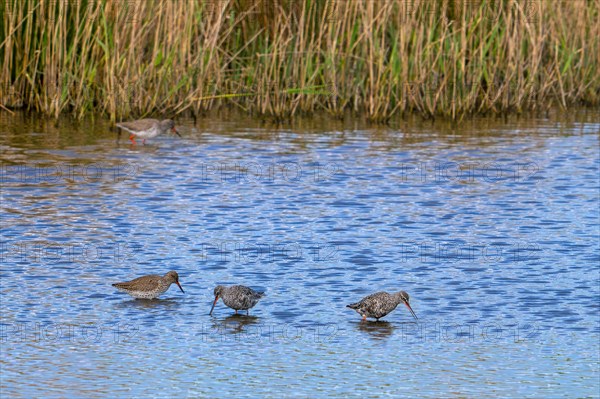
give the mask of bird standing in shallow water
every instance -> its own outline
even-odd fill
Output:
[[[143,140],[142,144],[145,144],[145,139],[153,138],[170,130],[171,131],[181,137],[181,136],[176,129],[174,121],[170,119],[168,119],[161,121],[154,119],[141,119],[136,121],[116,123],[116,126],[131,133],[130,134],[129,140],[134,144],[136,144],[135,140],[135,136],[142,138]]]
[[[369,317],[375,318],[377,321],[391,312],[401,303],[405,304],[415,319],[417,318],[409,303],[409,294],[404,291],[400,291],[400,292],[392,294],[385,292],[380,292],[369,295],[364,298],[359,302],[347,305],[346,307],[353,309],[362,316],[362,320],[365,321]]]
[[[220,285],[214,289],[214,294],[215,298],[209,315],[211,315],[219,298],[222,298],[225,305],[235,310],[236,315],[238,310],[246,310],[248,316],[248,310],[256,305],[260,299],[264,296],[264,292],[259,292],[242,285],[236,285],[228,287]]]
[[[135,298],[142,299],[154,299],[156,298],[168,290],[171,284],[175,283],[184,294],[184,291],[179,282],[178,274],[174,271],[170,271],[163,276],[157,275],[151,275],[143,276],[127,282],[115,283],[111,285],[115,287],[120,291],[125,292]]]

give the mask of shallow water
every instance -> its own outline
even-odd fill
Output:
[[[599,397],[599,149],[600,113],[581,112],[544,118],[471,121],[459,128],[409,120],[388,128],[372,128],[356,122],[306,121],[278,128],[240,117],[180,121],[183,139],[164,135],[142,146],[131,146],[124,135],[118,140],[104,120],[51,123],[28,116],[0,114],[2,236],[0,265],[1,315],[1,397],[377,397]],[[365,322],[345,305],[379,290],[395,291],[408,290],[418,323],[402,305],[378,323]],[[163,274],[172,269],[178,271],[185,295],[174,286],[158,301],[132,300],[109,285],[145,274]],[[267,296],[247,316],[236,316],[220,302],[209,318],[214,285],[241,283],[267,292]]]

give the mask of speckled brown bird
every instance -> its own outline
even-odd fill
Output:
[[[171,284],[175,283],[183,293],[185,293],[179,282],[179,277],[176,271],[170,271],[163,276],[157,275],[146,275],[127,282],[115,283],[111,285],[115,287],[119,290],[128,294],[135,298],[142,299],[155,299],[168,290]]]
[[[236,315],[238,310],[246,310],[248,316],[248,310],[256,305],[260,299],[264,296],[264,292],[259,292],[242,285],[236,285],[228,287],[220,285],[214,289],[214,294],[215,298],[209,315],[211,315],[219,298],[222,298],[224,304],[229,307],[235,310]]]
[[[359,302],[347,305],[346,307],[353,309],[362,316],[363,321],[367,319],[367,317],[375,318],[377,321],[391,312],[401,303],[405,304],[415,319],[417,318],[409,303],[409,295],[406,291],[402,291],[392,294],[385,292],[378,292],[367,296],[361,300]]]
[[[174,121],[170,119],[160,121],[156,119],[142,119],[133,121],[117,123],[116,126],[129,132],[130,136],[129,138],[134,145],[135,143],[135,136],[142,138],[143,140],[142,144],[145,144],[145,139],[153,138],[170,130],[171,131],[181,137],[181,136],[176,129]]]

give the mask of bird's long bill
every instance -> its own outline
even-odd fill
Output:
[[[407,307],[411,313],[414,318],[418,320],[418,319],[415,313],[408,302],[404,302]]]
[[[217,302],[219,298],[220,297],[216,296],[210,311],[209,314],[210,315],[212,315],[212,313]]]
[[[178,281],[176,281],[176,283],[180,289],[182,293],[185,293],[183,289]]]
[[[177,131],[175,127],[174,127],[170,130],[177,135],[177,136],[182,137],[178,131]]]

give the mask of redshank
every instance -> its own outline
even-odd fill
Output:
[[[115,283],[111,285],[115,287],[120,291],[125,292],[135,298],[144,299],[154,299],[156,298],[168,290],[171,284],[175,283],[184,294],[184,291],[179,282],[178,272],[170,271],[163,276],[157,275],[146,275],[127,282]]]
[[[170,130],[181,138],[181,136],[176,129],[174,121],[170,119],[168,119],[161,121],[154,119],[142,119],[134,121],[117,123],[116,126],[129,132],[130,136],[129,138],[134,145],[135,143],[135,136],[142,138],[143,140],[142,144],[145,144],[145,139],[153,138]]]
[[[400,291],[400,292],[392,294],[385,292],[379,292],[367,296],[358,302],[345,306],[352,309],[353,309],[362,316],[363,322],[368,317],[375,318],[377,321],[391,312],[401,303],[405,304],[415,319],[418,318],[409,303],[409,294],[404,291]]]
[[[214,290],[215,299],[210,312],[209,315],[211,315],[219,298],[222,298],[224,304],[229,307],[235,310],[236,315],[239,310],[246,310],[248,316],[248,310],[256,305],[260,299],[264,296],[264,292],[259,292],[242,285],[236,285],[228,287],[219,285]]]

